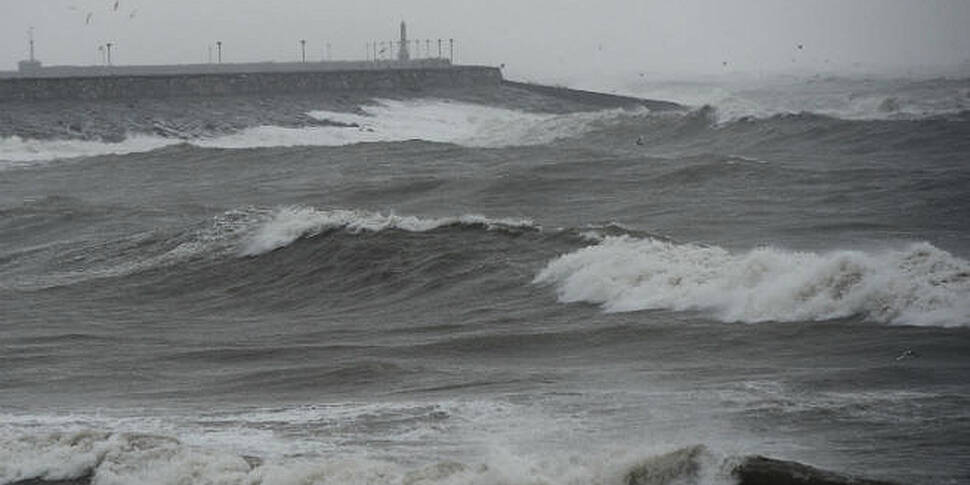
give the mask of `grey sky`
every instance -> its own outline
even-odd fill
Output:
[[[27,56],[26,30],[34,26],[38,57],[46,64],[97,64],[99,44],[114,42],[114,60],[120,64],[204,62],[210,44],[223,40],[225,61],[298,60],[300,38],[308,39],[311,59],[318,59],[329,41],[334,58],[362,58],[366,41],[396,39],[398,21],[407,20],[411,38],[457,38],[457,62],[507,65],[507,76],[547,81],[616,73],[645,72],[754,72],[870,69],[881,70],[930,65],[957,65],[970,59],[970,0],[955,0],[408,0],[119,0],[115,11],[115,0],[0,0],[0,69],[15,69],[17,61]]]

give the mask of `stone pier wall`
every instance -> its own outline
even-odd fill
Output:
[[[480,66],[449,66],[447,67],[345,70],[341,71],[224,73],[157,75],[116,75],[95,77],[35,78],[0,79],[0,101],[68,100],[73,99],[84,100],[261,94],[281,94],[357,90],[371,91],[386,90],[416,91],[428,88],[498,85],[503,81],[499,68]]]

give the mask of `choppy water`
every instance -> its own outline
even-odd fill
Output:
[[[788,104],[776,85],[738,89],[690,84],[693,93],[714,93],[725,105],[662,113],[634,109],[523,111],[502,103],[431,97],[379,100],[351,110],[291,99],[306,115],[295,123],[224,125],[219,107],[195,108],[199,121],[145,133],[141,123],[111,142],[41,124],[26,111],[7,113],[0,155],[0,483],[91,476],[96,483],[552,483],[619,483],[633,464],[694,444],[706,445],[699,483],[731,483],[724,470],[741,455],[764,454],[903,483],[970,483],[970,117],[966,111],[967,81],[833,81],[787,86]]]

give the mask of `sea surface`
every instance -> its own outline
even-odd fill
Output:
[[[229,100],[139,102],[109,109],[93,103],[0,106],[0,273],[0,485],[26,480],[90,480],[97,484],[621,484],[632,466],[645,463],[683,483],[733,484],[729,469],[744,455],[767,455],[845,473],[912,484],[970,484],[970,81],[959,79],[789,79],[726,84],[708,81],[629,82],[625,93],[685,103],[685,111],[517,104],[512,97],[420,93],[323,102],[317,96],[250,104],[243,118]],[[702,444],[696,468],[656,456]]]

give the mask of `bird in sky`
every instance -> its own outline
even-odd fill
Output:
[[[114,11],[117,11],[119,8],[120,0],[116,0],[114,3],[113,8]]]
[[[91,21],[93,16],[93,13],[89,12],[86,17],[85,24],[86,25],[90,24]]]

